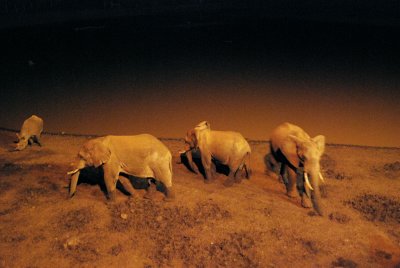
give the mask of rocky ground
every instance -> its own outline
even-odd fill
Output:
[[[91,169],[82,179],[73,198],[67,200],[68,178],[66,174],[80,146],[88,137],[60,135],[43,135],[43,147],[32,146],[21,152],[12,152],[15,133],[0,130],[0,267],[240,267],[400,267],[400,149],[329,145],[321,162],[326,183],[321,186],[326,213],[324,217],[317,216],[312,210],[301,208],[300,199],[286,197],[284,188],[275,175],[266,171],[264,159],[269,149],[268,142],[251,142],[253,177],[229,188],[224,187],[222,183],[226,177],[223,173],[218,173],[216,183],[205,184],[201,176],[191,172],[183,165],[178,163],[178,152],[183,146],[183,141],[163,139],[173,154],[174,185],[177,197],[174,202],[164,202],[162,192],[157,192],[153,200],[144,199],[144,181],[130,177],[137,193],[132,197],[118,190],[116,203],[107,202],[101,177],[101,171]]]

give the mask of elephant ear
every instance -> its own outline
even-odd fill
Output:
[[[293,135],[290,135],[288,136],[290,140],[291,140],[295,143],[297,147],[301,147],[303,143],[304,144],[306,141],[306,140],[297,136]]]
[[[191,148],[189,149],[196,148],[198,146],[195,131],[194,129],[190,129],[192,130],[188,130],[186,135],[185,140],[186,144]]]
[[[207,135],[204,135],[210,131],[210,124],[206,121],[201,121],[194,129],[194,135],[196,139],[196,141],[197,147],[201,147],[205,142]]]
[[[188,135],[190,143],[190,146],[194,147],[192,148],[197,148],[199,146],[196,134],[196,131],[193,129],[189,131]]]
[[[289,135],[288,138],[295,143],[297,155],[303,162],[305,158],[305,152],[304,152],[306,145],[307,140],[304,139],[294,135]],[[292,151],[292,149],[287,149],[288,151]],[[292,145],[291,144],[289,148],[291,148]]]
[[[207,121],[203,121],[198,124],[197,125],[195,128],[196,129],[210,129],[210,123]]]
[[[93,163],[93,164],[96,168],[107,162],[110,158],[111,154],[111,151],[101,142],[95,141],[97,142],[94,142],[92,147],[90,148],[89,152],[91,156]]]
[[[199,147],[202,143],[203,141],[202,137],[203,131],[204,130],[200,129],[195,128],[194,130],[194,134],[193,136],[194,140],[193,144],[194,142],[195,147]]]
[[[311,139],[316,143],[321,155],[324,153],[325,147],[325,136],[321,135],[319,135]]]

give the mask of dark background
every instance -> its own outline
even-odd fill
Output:
[[[182,137],[188,128],[203,120],[209,120],[213,129],[238,130],[251,139],[267,139],[274,126],[287,120],[300,125],[311,135],[326,134],[328,142],[380,146],[400,146],[399,101],[400,58],[399,25],[400,5],[395,1],[146,1],[94,1],[32,0],[0,1],[0,24],[2,62],[0,69],[0,127],[19,128],[25,118],[34,113],[44,118],[46,131],[76,133],[121,134],[151,133],[159,137]]]

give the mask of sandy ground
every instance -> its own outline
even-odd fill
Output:
[[[269,151],[267,142],[251,142],[253,177],[229,188],[222,186],[225,174],[218,174],[214,184],[205,184],[201,176],[190,172],[183,164],[178,164],[178,151],[184,146],[180,140],[163,140],[174,155],[174,185],[177,196],[174,202],[164,202],[162,193],[158,192],[153,200],[142,199],[145,191],[140,180],[131,179],[137,189],[133,198],[118,190],[116,203],[107,202],[98,171],[91,171],[78,187],[76,195],[71,199],[67,199],[68,172],[71,163],[80,146],[88,137],[43,135],[43,147],[32,146],[21,152],[10,152],[16,134],[0,130],[0,267],[239,267],[400,267],[400,149],[328,145],[322,161],[323,172],[327,183],[321,187],[327,212],[324,217],[316,216],[312,210],[301,208],[299,197],[291,199],[285,195],[284,185],[280,183],[275,175],[265,171],[264,157]]]

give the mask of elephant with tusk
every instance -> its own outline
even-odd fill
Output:
[[[114,200],[115,196],[116,182],[120,181],[124,189],[132,195],[134,191],[129,179],[118,175],[121,173],[143,178],[152,178],[164,184],[165,189],[166,200],[171,200],[175,197],[172,187],[172,157],[170,152],[166,146],[159,140],[153,136],[148,134],[142,134],[133,136],[108,136],[92,139],[83,144],[78,154],[77,164],[75,169],[66,173],[71,176],[69,195],[71,198],[75,193],[80,171],[87,166],[102,167],[104,172],[104,179],[109,199]],[[150,185],[149,190],[155,188]]]
[[[18,139],[17,144],[15,150],[18,151],[24,150],[28,144],[30,145],[34,143],[36,143],[40,146],[41,146],[40,137],[43,130],[43,120],[39,117],[35,115],[32,115],[32,116],[25,120],[21,128],[20,133],[16,133],[16,135]]]
[[[188,131],[185,138],[185,149],[182,153],[186,155],[189,164],[192,170],[197,173],[195,165],[193,162],[192,154],[194,150],[198,149],[200,152],[201,162],[205,171],[205,181],[206,183],[210,182],[213,178],[211,171],[212,160],[215,159],[220,163],[229,167],[229,173],[228,178],[224,183],[225,186],[232,186],[234,182],[241,182],[238,173],[239,170],[245,170],[247,179],[250,179],[250,159],[251,149],[247,141],[240,133],[231,131],[221,131],[211,130],[209,122],[205,121],[202,121],[194,128]]]
[[[289,123],[283,123],[274,129],[270,137],[270,147],[273,160],[281,164],[280,174],[286,186],[287,195],[291,197],[295,197],[296,183],[297,183],[302,200],[302,207],[309,207],[313,206],[318,214],[323,215],[323,211],[320,199],[319,183],[324,181],[320,169],[320,160],[325,148],[325,137],[321,135],[311,138],[304,130],[297,126]]]

